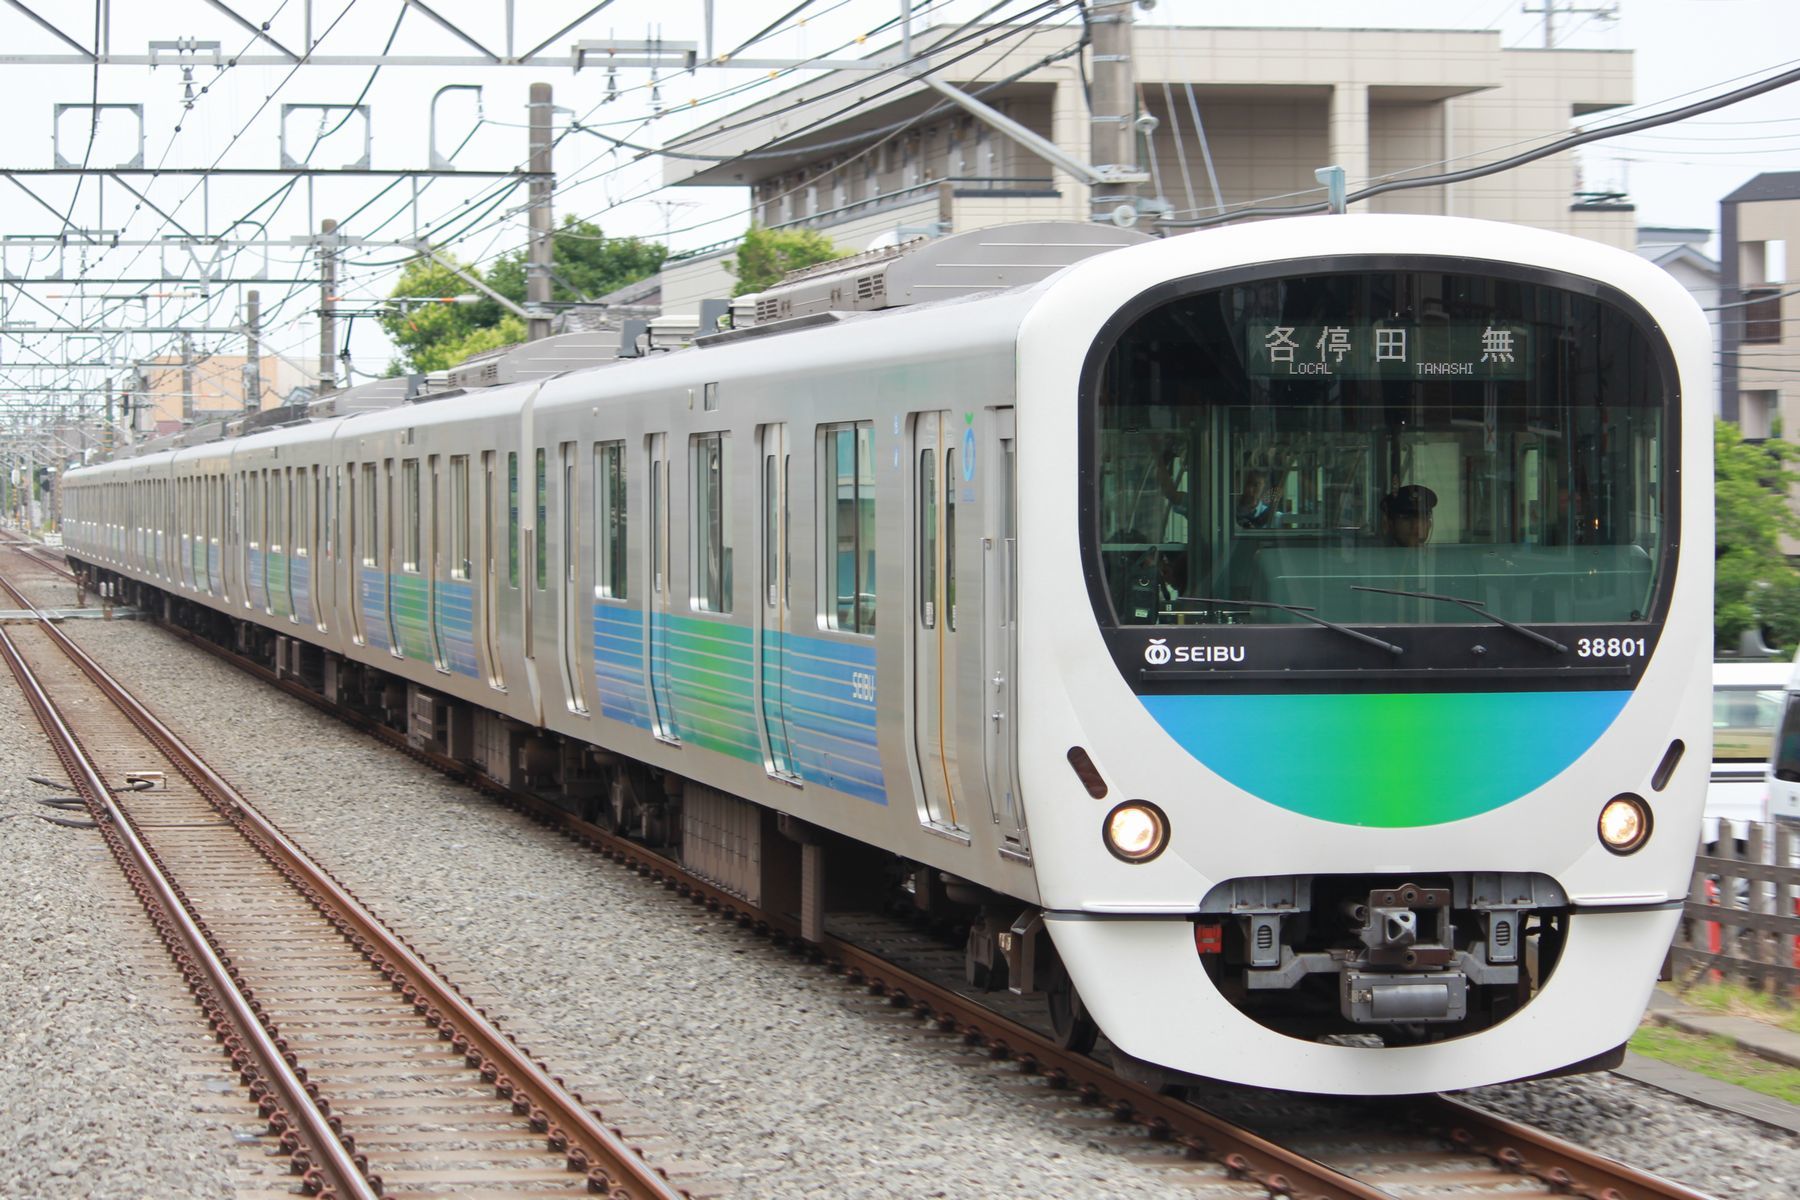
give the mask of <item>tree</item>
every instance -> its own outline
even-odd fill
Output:
[[[505,312],[498,303],[484,297],[474,304],[426,302],[393,306],[378,319],[391,340],[402,352],[411,371],[441,371],[462,359],[449,357],[453,349],[477,330],[498,327]],[[435,260],[421,255],[408,264],[391,294],[392,298],[427,298],[435,300],[477,292],[471,283]]]
[[[1779,647],[1793,647],[1800,639],[1800,575],[1781,550],[1781,537],[1800,538],[1800,520],[1789,503],[1789,494],[1800,478],[1788,465],[1800,459],[1800,449],[1776,437],[1756,444],[1743,441],[1737,426],[1721,421],[1715,427],[1715,649],[1734,649],[1743,631],[1759,627]]]
[[[439,301],[394,306],[379,319],[392,341],[403,352],[404,362],[390,366],[390,372],[445,370],[475,353],[526,340],[524,321],[478,290],[470,281],[434,259],[420,256],[407,265],[390,296],[395,299],[411,297]],[[667,255],[667,247],[635,238],[608,238],[592,223],[568,218],[552,236],[552,301],[586,301],[656,273]],[[463,269],[512,301],[523,304],[527,289],[527,251],[521,250],[501,256],[485,275],[474,266]],[[443,303],[442,297],[477,296],[471,303]]]
[[[552,233],[552,300],[564,302],[591,300],[657,273],[668,255],[667,246],[633,237],[607,238],[599,226],[567,216],[561,228]],[[488,272],[487,281],[495,290],[521,304],[526,298],[528,251],[520,250],[501,256]]]
[[[776,283],[789,271],[842,257],[844,253],[827,237],[815,231],[802,229],[775,230],[753,225],[746,233],[739,247],[735,264],[725,265],[739,279],[732,293],[733,297],[759,292]]]

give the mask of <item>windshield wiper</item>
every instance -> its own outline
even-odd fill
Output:
[[[1404,654],[1404,648],[1338,623],[1314,615],[1315,608],[1271,602],[1198,597],[1178,596],[1177,602],[1185,601],[1200,604],[1271,609],[1283,611],[1365,643],[1381,648],[1395,655]]]
[[[1567,646],[1551,637],[1532,630],[1492,612],[1483,602],[1446,595],[1361,585],[1351,585],[1351,590],[1388,594],[1434,601],[1453,603],[1520,634],[1549,648],[1560,654],[1569,651]]]

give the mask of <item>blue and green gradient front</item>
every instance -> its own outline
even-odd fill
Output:
[[[1629,691],[1380,694],[1146,695],[1138,699],[1160,726],[1199,762],[1234,785],[1268,803],[1309,817],[1345,825],[1393,828],[1429,826],[1469,818],[1513,802],[1553,779],[1596,742],[1623,709]]]

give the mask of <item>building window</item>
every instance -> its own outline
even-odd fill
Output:
[[[1773,390],[1740,391],[1739,428],[1744,439],[1754,441],[1765,440],[1773,436],[1774,419],[1779,410],[1779,393]]]

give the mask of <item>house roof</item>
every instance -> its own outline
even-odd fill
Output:
[[[1800,171],[1766,172],[1753,178],[1722,199],[1722,203],[1773,201],[1800,199]]]

